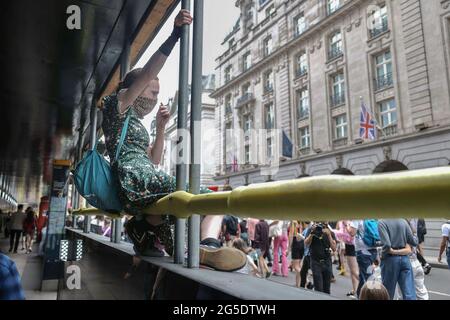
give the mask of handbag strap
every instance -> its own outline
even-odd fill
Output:
[[[114,161],[116,162],[118,159],[120,151],[122,147],[127,134],[128,127],[131,114],[131,107],[128,112],[127,117],[124,122],[123,128],[122,128],[120,140],[116,150],[116,153]]]

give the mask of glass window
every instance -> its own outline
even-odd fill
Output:
[[[231,109],[232,105],[231,101],[232,97],[231,94],[229,94],[225,96],[225,113],[227,114],[232,112],[232,107]]]
[[[331,14],[338,10],[340,6],[340,0],[328,0],[328,4],[327,9],[328,7],[328,14]]]
[[[244,54],[243,59],[243,71],[245,71],[249,69],[251,65],[251,54],[250,52],[246,52],[248,53]]]
[[[336,139],[346,138],[347,136],[347,123],[346,114],[342,114],[344,115],[337,116],[335,119],[335,133]]]
[[[299,119],[305,118],[309,116],[309,94],[308,89],[305,88],[297,92],[298,110],[297,109]]]
[[[390,99],[379,104],[379,108],[381,123],[381,125],[383,129],[389,126],[394,125],[397,123],[397,117],[396,104],[395,99]]]
[[[393,81],[392,74],[392,65],[391,52],[387,51],[381,54],[380,54],[375,57],[376,71],[376,84],[377,90],[387,87],[392,85]]]
[[[275,10],[275,6],[273,4],[270,6],[265,10],[266,18],[270,16]]]
[[[388,30],[388,21],[387,8],[385,4],[381,4],[383,5],[379,5],[377,10],[373,11],[370,18],[371,20],[372,25],[370,27],[370,31],[371,37],[375,37],[384,32]]]
[[[245,145],[244,149],[245,163],[248,164],[250,163],[250,147],[249,145]]]
[[[311,147],[310,146],[310,136],[309,127],[304,127],[299,129],[299,134],[300,148],[302,149]]]
[[[272,129],[275,127],[274,118],[274,106],[272,102],[270,103],[265,105],[265,128],[268,129]]]
[[[329,58],[331,59],[337,57],[342,54],[342,35],[340,31],[336,31],[330,38],[330,47]]]
[[[339,73],[332,76],[332,106],[336,106],[345,103],[345,82],[344,75],[343,73]]]
[[[267,158],[269,159],[273,158],[273,138],[271,137],[269,138],[267,138]]]
[[[231,80],[232,74],[232,66],[228,66],[227,68],[226,66],[225,73],[225,82],[227,82]]]
[[[301,76],[306,74],[307,72],[308,67],[307,58],[306,52],[301,52],[297,57],[297,67],[296,72],[297,76]]]
[[[273,74],[271,69],[264,74],[264,92],[266,93],[272,91],[273,91]]]
[[[272,52],[272,37],[270,36],[266,38],[265,38],[263,43],[264,51],[264,56],[267,56],[271,54]]]
[[[303,13],[302,13],[294,18],[295,36],[297,36],[303,33],[306,29],[306,21]]]
[[[251,116],[248,114],[247,114],[243,116],[244,128],[244,134],[246,134],[246,135],[250,132],[251,128]]]

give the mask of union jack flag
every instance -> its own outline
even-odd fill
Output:
[[[375,140],[377,135],[376,128],[376,122],[368,111],[363,102],[361,103],[360,124],[360,138],[366,140]]]

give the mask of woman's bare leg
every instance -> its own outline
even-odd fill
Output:
[[[299,289],[301,282],[301,277],[300,273],[301,267],[301,260],[299,259],[294,259],[296,260],[292,260],[293,265],[296,275],[296,287],[298,287]]]
[[[356,257],[352,256],[347,256],[347,263],[349,267],[352,283],[353,292],[356,293],[358,287],[359,281],[359,271],[357,262]]]
[[[201,240],[203,240],[209,238],[219,239],[220,234],[222,225],[223,217],[223,215],[211,215],[209,216],[205,216],[201,224]]]

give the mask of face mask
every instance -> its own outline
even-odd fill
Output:
[[[133,105],[133,108],[137,114],[140,119],[142,119],[148,114],[151,112],[155,104],[151,99],[145,97],[139,96],[135,101]]]

